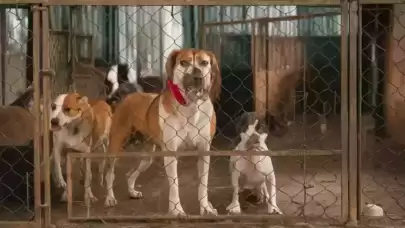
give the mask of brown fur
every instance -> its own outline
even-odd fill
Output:
[[[110,106],[103,100],[94,100],[88,101],[89,98],[80,96],[80,94],[76,93],[72,93],[67,95],[62,106],[62,111],[67,115],[74,116],[80,113],[83,120],[88,122],[92,128],[92,137],[91,135],[92,142],[96,142],[106,131],[107,126],[106,126],[108,118],[112,118],[112,110]],[[87,139],[90,140],[90,138]]]
[[[165,66],[166,71],[168,80],[173,80],[173,68],[183,60],[189,60],[193,56],[197,56],[197,58],[202,55],[208,55],[211,60],[211,64],[212,70],[211,68],[212,79],[210,93],[210,97],[212,101],[214,101],[220,98],[221,86],[222,81],[220,71],[219,64],[216,58],[214,53],[210,51],[202,51],[195,49],[184,49],[180,50],[175,50],[171,53],[167,59]]]
[[[301,72],[291,69],[281,74],[270,75],[268,84],[271,85],[271,89],[268,92],[268,105],[270,114],[277,117],[283,118],[287,118],[286,114],[293,110],[295,90],[298,84],[300,77]]]
[[[174,99],[170,91],[167,89],[158,95],[147,93],[134,93],[129,95],[121,102],[116,106],[112,122],[110,133],[109,149],[108,150],[109,153],[116,153],[121,152],[125,140],[133,133],[138,131],[144,136],[149,139],[152,139],[155,144],[160,145],[162,134],[162,130],[159,124],[159,102],[161,98],[164,108],[166,112],[175,115],[175,110],[173,106]],[[165,66],[169,81],[173,79],[173,69],[175,65],[180,63],[181,60],[188,59],[194,55],[202,55],[206,54],[210,55],[213,72],[212,73],[213,82],[211,89],[215,91],[212,95],[216,98],[220,93],[214,90],[221,88],[221,81],[218,63],[213,53],[206,51],[201,51],[193,49],[186,49],[182,50],[174,50],[169,56]],[[216,122],[215,112],[214,111],[211,126],[211,132],[212,136],[215,134]]]
[[[147,138],[151,138],[157,143],[159,142],[161,135],[161,130],[159,124],[159,96],[155,97],[151,94],[147,93],[134,93],[127,96],[122,102],[117,105],[112,121],[110,132],[109,153],[116,153],[121,152],[122,148],[121,148],[125,141],[132,132],[139,131]]]
[[[0,108],[0,118],[2,122],[0,125],[0,145],[4,146],[8,145],[12,145],[16,146],[20,145],[27,145],[34,137],[34,132],[35,118],[30,112],[25,109],[21,107],[13,106],[4,106]]]

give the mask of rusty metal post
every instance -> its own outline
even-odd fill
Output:
[[[206,31],[204,26],[205,20],[205,6],[197,6],[199,18],[198,17],[199,29],[199,34],[198,47],[201,48],[205,48],[205,41]]]
[[[348,51],[348,18],[349,14],[348,9],[348,0],[342,0],[341,3],[342,12],[341,17],[341,21],[342,25],[341,30],[341,113],[341,133],[342,167],[341,176],[342,174],[341,183],[341,194],[342,198],[341,209],[341,216],[342,222],[347,222],[349,219],[349,198],[348,193],[349,179],[348,158],[349,157],[348,150],[348,125],[349,121],[348,116],[348,58],[349,60]]]
[[[362,155],[365,148],[365,141],[367,132],[363,126],[362,107],[362,68],[362,62],[361,60],[362,54],[362,7],[359,3],[358,8],[358,24],[359,22],[358,31],[358,46],[357,51],[360,58],[358,61],[358,67],[355,69],[358,69],[358,73],[359,77],[358,81],[359,83],[358,87],[359,91],[357,97],[359,98],[358,109],[358,115],[360,119],[358,126],[358,148],[357,155],[358,153],[357,162],[357,206],[358,204],[357,213],[357,218],[360,219],[362,212],[362,184],[361,180],[362,160]]]
[[[357,173],[358,169],[358,162],[357,164],[358,156],[358,65],[357,60],[358,48],[358,37],[357,39],[358,31],[358,1],[354,0],[350,2],[350,11],[349,16],[350,20],[349,31],[349,44],[350,48],[349,67],[350,76],[349,81],[349,129],[349,173],[350,171],[349,180],[349,225],[357,226],[358,216],[357,193],[358,181],[358,177]]]
[[[46,7],[41,8],[42,20],[42,66],[41,75],[43,79],[43,106],[46,111],[51,105],[51,94],[50,90],[51,84],[51,76],[56,75],[53,71],[49,69],[50,65],[49,52],[49,25],[48,8]],[[44,207],[44,220],[45,228],[51,227],[51,192],[50,185],[51,187],[50,174],[50,141],[51,139],[49,129],[50,129],[49,122],[50,117],[49,112],[45,111],[43,114],[43,147],[44,179],[44,205],[47,207]]]
[[[69,221],[72,217],[73,218],[72,199],[72,190],[73,192],[72,185],[72,159],[70,155],[68,153],[66,163],[66,169],[67,187],[68,200],[67,203],[67,213]]]
[[[40,80],[39,75],[40,71],[39,67],[40,49],[40,37],[41,33],[40,26],[40,13],[38,10],[38,6],[32,6],[33,22],[33,77],[34,99],[34,112],[35,116],[34,135],[34,186],[35,208],[35,221],[39,227],[42,223],[41,204],[41,155],[42,151],[41,144],[41,121],[40,98]]]

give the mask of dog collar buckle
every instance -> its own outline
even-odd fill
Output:
[[[172,94],[178,103],[184,106],[186,105],[186,101],[182,94],[181,93],[179,87],[175,84],[174,84],[172,80],[168,80],[167,83],[168,87],[170,90]]]

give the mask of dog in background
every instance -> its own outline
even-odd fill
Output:
[[[233,188],[233,196],[232,201],[226,209],[230,214],[241,214],[241,209],[239,199],[239,194],[243,189],[255,190],[261,203],[266,201],[268,208],[268,213],[282,214],[281,210],[278,208],[276,200],[276,180],[272,161],[270,156],[258,155],[252,156],[230,156],[230,164],[231,180]],[[269,127],[263,119],[264,118],[260,118],[253,112],[245,112],[239,119],[236,124],[236,130],[240,135],[240,140],[235,150],[240,151],[249,151],[253,150],[260,151],[268,151],[268,148],[265,142],[269,132],[276,136],[281,136],[287,132],[284,128],[285,125],[280,125],[273,117]]]
[[[213,103],[219,96],[221,85],[219,66],[214,54],[210,51],[191,49],[174,50],[169,56],[165,65],[168,80],[166,89],[159,94],[145,93],[133,93],[129,95],[121,102],[116,107],[112,121],[108,153],[117,153],[121,151],[125,139],[134,131],[138,131],[150,139],[164,151],[177,151],[186,147],[193,147],[201,151],[209,151],[212,139],[216,130],[216,118]],[[181,204],[179,194],[179,183],[177,169],[178,158],[169,156],[164,158],[164,164],[170,187],[169,194],[169,213],[178,216],[186,216]],[[198,191],[198,199],[200,203],[200,214],[208,214],[217,215],[217,210],[213,208],[208,199],[208,177],[210,160],[210,156],[201,156],[198,161],[198,172],[200,180]],[[137,177],[152,164],[152,158],[144,158],[136,170],[128,174],[128,184],[129,194],[134,197],[140,197],[142,193],[134,189]],[[105,206],[115,206],[117,202],[114,195],[113,188],[115,159],[109,159],[106,177],[107,196],[105,202]]]
[[[106,76],[104,82],[106,90],[107,96],[106,102],[111,105],[117,104],[126,96],[134,92],[159,93],[163,88],[163,76],[148,75],[144,72],[141,72],[141,75],[138,75],[136,71],[127,64],[123,64],[119,63],[121,64],[114,65],[109,68]]]
[[[53,150],[52,155],[54,168],[53,175],[56,186],[65,189],[60,201],[67,201],[67,194],[66,183],[63,177],[61,167],[61,158],[63,149],[70,149],[84,153],[89,153],[93,150],[101,146],[103,151],[106,152],[106,148],[108,144],[108,139],[112,118],[112,112],[111,107],[103,100],[89,101],[88,98],[77,93],[60,94],[51,105],[51,117],[50,121],[53,134]],[[98,199],[93,195],[91,188],[91,181],[92,177],[91,168],[91,159],[85,159],[85,169],[84,178],[85,192],[84,197],[86,202],[93,202]],[[99,165],[99,170],[100,184],[103,185],[103,178],[105,162],[104,159]]]

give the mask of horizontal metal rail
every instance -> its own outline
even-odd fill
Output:
[[[245,156],[260,155],[276,157],[299,156],[322,156],[341,155],[341,150],[332,149],[330,150],[324,150],[316,149],[318,150],[306,149],[308,150],[300,149],[293,149],[291,150],[285,150],[263,151],[234,151],[230,150],[212,151],[183,151],[179,152],[167,151],[149,152],[132,151],[117,153],[110,153],[106,154],[98,153],[70,153],[66,156],[73,158],[111,158],[118,157],[116,158],[125,157],[158,157],[177,156],[181,157],[202,156]]]
[[[78,217],[80,216],[69,217],[69,220],[75,222],[87,222],[91,221],[96,222],[143,222],[147,223],[154,222],[172,221],[185,222],[207,222],[230,221],[239,221],[243,220],[244,224],[249,220],[253,222],[257,221],[266,222],[266,225],[278,224],[291,225],[295,225],[299,223],[304,223],[330,225],[338,225],[343,223],[338,219],[329,218],[309,217],[288,216],[278,215],[271,215],[265,214],[261,215],[253,214],[229,215],[208,216],[192,215],[180,219],[176,216],[164,215],[153,214],[151,215],[143,215],[125,216],[121,215],[113,216],[102,216]]]
[[[209,27],[225,25],[242,24],[247,24],[256,22],[263,23],[267,23],[285,21],[290,21],[297,20],[308,19],[325,16],[334,16],[342,14],[339,12],[326,12],[328,13],[309,14],[305,14],[290,16],[270,17],[263,17],[246,20],[223,21],[221,22],[212,22],[204,23],[203,27]]]

